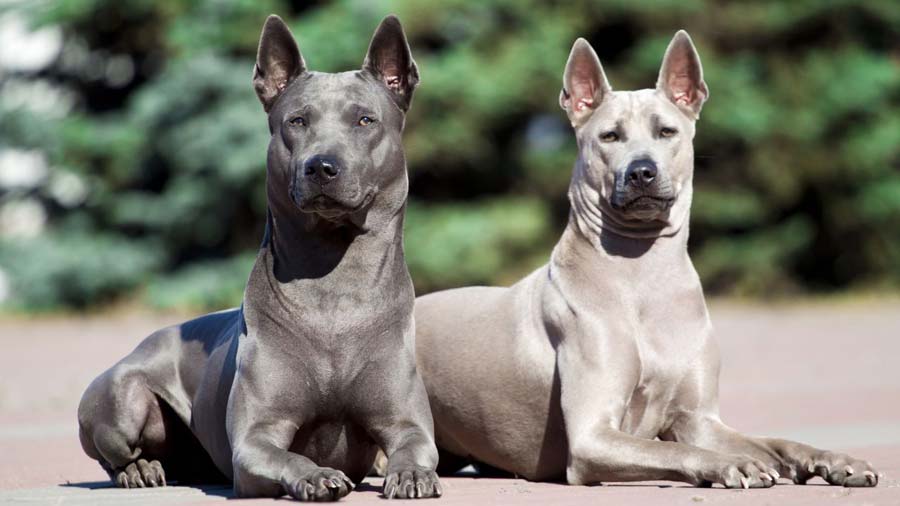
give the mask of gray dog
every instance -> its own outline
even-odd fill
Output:
[[[262,31],[253,84],[267,113],[271,135],[267,166],[268,219],[265,237],[249,279],[242,307],[209,315],[151,334],[129,355],[90,384],[79,406],[80,439],[86,454],[99,461],[114,482],[123,487],[161,486],[169,479],[193,483],[217,478],[233,480],[235,494],[240,497],[289,495],[302,500],[338,500],[368,473],[379,447],[389,456],[383,492],[387,498],[439,497],[441,489],[434,471],[437,461],[432,418],[414,357],[413,288],[402,249],[402,229],[408,184],[400,133],[419,76],[399,20],[389,15],[376,30],[361,71],[330,74],[308,71],[293,37],[281,19],[271,15]]]
[[[595,52],[583,38],[575,42],[566,67],[560,102],[575,129],[579,150],[569,191],[570,221],[547,264],[510,288],[474,287],[440,292],[416,300],[417,356],[432,406],[443,472],[459,465],[466,458],[534,480],[564,479],[571,484],[592,484],[607,481],[674,480],[707,486],[716,483],[729,487],[769,487],[783,475],[800,484],[817,475],[838,486],[875,486],[879,477],[868,462],[794,442],[742,435],[721,422],[717,406],[719,357],[700,282],[686,251],[692,187],[694,125],[708,93],[697,52],[686,32],[677,33],[665,54],[656,89],[630,92],[612,92]]]

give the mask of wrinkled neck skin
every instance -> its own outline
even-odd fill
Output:
[[[571,207],[569,223],[553,253],[550,264],[551,283],[555,284],[564,297],[582,301],[599,310],[619,314],[638,314],[644,308],[667,306],[672,303],[686,305],[705,315],[701,284],[687,253],[688,226],[692,189],[690,179],[684,181],[676,201],[665,216],[650,222],[623,219],[586,179],[587,166],[580,157],[576,164],[569,192]],[[584,297],[579,294],[595,294],[591,297]]]
[[[614,210],[607,199],[602,196],[587,180],[588,163],[579,157],[575,164],[575,168],[569,188],[569,203],[571,207],[569,218],[569,227],[574,227],[585,239],[602,250],[601,238],[625,242],[631,240],[636,243],[652,243],[658,240],[679,239],[686,244],[692,193],[691,180],[686,181],[679,192],[678,198],[666,214],[652,221],[644,221],[626,218]]]
[[[582,246],[590,246],[602,257],[638,257],[644,252],[654,251],[661,254],[663,249],[674,255],[682,254],[686,255],[692,187],[690,180],[685,181],[676,201],[666,214],[652,221],[644,221],[626,218],[613,209],[606,198],[587,182],[586,175],[588,168],[584,159],[580,157],[576,162],[568,194],[571,207],[566,235],[570,236],[570,240],[565,242],[575,242]]]
[[[394,205],[389,194],[381,191],[367,208],[331,221],[317,214],[300,212],[287,198],[275,202],[270,197],[270,213],[271,248],[275,264],[274,275],[280,283],[287,284],[300,279],[315,279],[363,267],[372,262],[375,256],[396,253],[402,255],[402,250],[394,251],[393,247],[402,243],[402,229],[405,206],[401,199],[399,205]]]
[[[652,340],[674,335],[698,335],[708,328],[708,315],[699,278],[687,253],[689,210],[691,198],[691,181],[685,181],[675,202],[664,219],[650,222],[628,221],[622,219],[609,208],[607,201],[585,181],[583,161],[579,160],[576,165],[569,193],[571,207],[569,223],[554,251],[550,262],[548,281],[566,302],[566,307],[574,314],[601,316],[606,328]]]
[[[264,320],[274,321],[285,328],[287,333],[302,332],[305,319],[314,322],[320,314],[332,321],[346,315],[343,323],[350,325],[351,313],[363,312],[368,307],[388,309],[408,304],[410,314],[412,302],[412,286],[404,258],[402,243],[402,231],[405,208],[406,181],[404,180],[380,191],[368,208],[343,217],[339,222],[329,221],[315,214],[300,212],[287,197],[270,192],[266,232],[245,293],[244,309],[248,322]]]

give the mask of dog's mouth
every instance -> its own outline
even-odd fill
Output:
[[[628,217],[646,221],[652,220],[656,218],[661,214],[667,212],[673,205],[675,198],[670,196],[650,195],[639,195],[627,200],[622,199],[621,196],[611,199],[610,203],[614,210],[619,211]]]
[[[345,200],[323,193],[311,196],[299,196],[292,193],[292,198],[297,206],[302,212],[307,213],[316,214],[326,219],[335,219],[350,214],[354,214],[365,209],[373,202],[376,192],[373,187],[364,193],[360,191],[357,195]]]
[[[666,197],[646,195],[642,195],[628,201],[621,206],[621,209],[626,211],[635,210],[649,210],[651,209],[664,211],[670,207],[674,201],[674,197]]]

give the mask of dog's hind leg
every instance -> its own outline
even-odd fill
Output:
[[[115,484],[123,488],[165,486],[166,476],[159,458],[166,453],[166,423],[158,398],[146,385],[142,375],[139,371],[123,371],[124,367],[119,365],[103,374],[91,384],[82,399],[78,412],[80,441],[86,454],[99,462]]]
[[[797,484],[804,484],[811,478],[818,476],[830,484],[848,487],[869,487],[877,485],[880,475],[868,461],[855,458],[845,454],[818,449],[801,443],[782,439],[748,436],[729,427],[719,420],[717,415],[680,420],[673,429],[675,439],[681,442],[724,453],[747,455],[766,463],[772,468],[776,469],[775,477],[782,475]]]
[[[119,374],[118,365],[100,377],[88,388],[79,407],[80,441],[87,455],[98,461],[116,485],[125,488],[165,486],[167,482],[176,481],[180,483],[227,483],[227,479],[214,464],[209,455],[191,431],[169,404],[149,389],[140,373]]]

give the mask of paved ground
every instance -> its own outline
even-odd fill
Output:
[[[802,487],[785,484],[768,490],[740,491],[690,488],[676,483],[658,483],[578,487],[510,480],[463,478],[443,479],[445,495],[440,504],[618,504],[796,504],[801,505],[900,504],[900,314],[900,302],[895,300],[864,303],[823,303],[785,308],[713,304],[713,311],[724,358],[721,394],[723,419],[747,432],[790,437],[828,448],[845,450],[871,460],[886,476],[879,488],[862,490],[814,485]],[[82,453],[76,437],[75,409],[82,390],[95,375],[133,348],[143,335],[178,318],[140,315],[110,315],[90,318],[57,318],[32,321],[17,319],[0,320],[0,503],[171,505],[223,503],[231,491],[223,488],[185,488],[127,491],[106,488],[104,472]],[[348,503],[378,502],[379,480],[370,480],[344,501]]]

